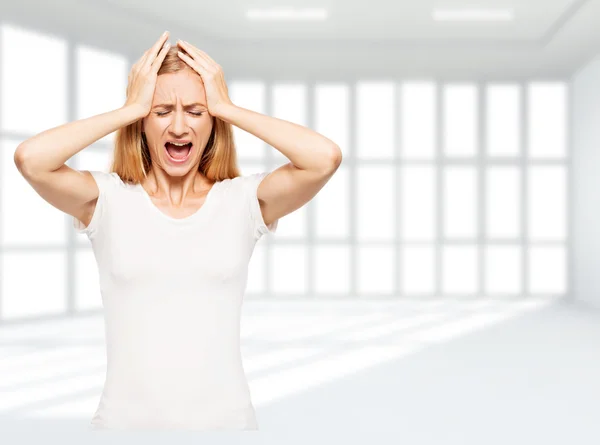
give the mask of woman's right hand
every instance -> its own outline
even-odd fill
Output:
[[[138,105],[143,111],[145,116],[150,113],[154,95],[158,71],[169,49],[170,45],[167,41],[170,32],[166,31],[151,48],[149,48],[133,66],[128,77],[128,85],[126,94],[127,98],[125,105]]]

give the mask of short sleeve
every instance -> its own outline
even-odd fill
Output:
[[[108,192],[114,181],[114,176],[117,173],[109,173],[101,171],[89,171],[96,182],[99,190],[99,196],[91,220],[87,227],[78,219],[73,216],[71,217],[73,225],[73,227],[77,233],[85,234],[90,238],[94,237],[106,211]]]
[[[276,220],[267,226],[264,221],[260,207],[260,204],[257,195],[258,187],[260,183],[270,172],[269,171],[252,174],[246,177],[246,195],[249,202],[251,223],[253,227],[254,238],[258,240],[258,239],[265,234],[272,234],[276,233],[279,220]]]

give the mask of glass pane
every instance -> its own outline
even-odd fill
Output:
[[[306,293],[307,272],[306,267],[306,258],[307,250],[306,246],[285,246],[275,245],[271,247],[271,261],[270,266],[272,290],[275,294],[284,294],[301,295]]]
[[[358,247],[358,281],[357,285],[359,293],[391,294],[394,290],[394,263],[395,265],[393,248],[384,246],[376,246],[366,247]]]
[[[98,268],[95,257],[91,248],[80,249],[75,252],[75,262],[74,266],[75,280],[75,302],[77,310],[82,310],[97,309],[102,307],[102,302],[99,279]]]
[[[394,159],[395,113],[395,85],[390,82],[359,82],[356,87],[356,120],[357,136],[356,152],[358,157],[365,159]]]
[[[252,163],[240,162],[239,165],[240,169],[240,173],[245,176],[257,173],[260,173],[268,170],[270,171],[273,169],[267,169],[264,163]]]
[[[316,131],[330,139],[339,146],[344,157],[348,152],[349,140],[349,118],[350,114],[349,105],[349,89],[348,85],[342,84],[318,84],[315,90],[315,122],[314,127]]]
[[[64,213],[43,199],[25,178],[21,174],[14,164],[14,153],[20,141],[6,139],[1,141],[0,177],[2,181],[0,189],[0,200],[2,207],[0,214],[1,223],[2,245],[45,246],[52,244],[66,244],[65,218]]]
[[[530,275],[529,292],[533,294],[564,294],[566,291],[567,268],[565,251],[565,247],[561,246],[541,246],[539,247],[531,247],[529,254],[529,263]]]
[[[443,186],[444,194],[443,209],[444,207],[444,236],[448,238],[461,238],[468,237],[472,238],[478,235],[477,219],[478,201],[478,186],[477,182],[478,174],[474,167],[466,166],[454,166],[452,167],[447,167],[443,173],[444,182]]]
[[[531,240],[564,240],[566,236],[566,166],[536,166],[530,168],[528,192],[529,202],[529,236]]]
[[[477,90],[475,85],[447,85],[444,89],[444,122],[443,129],[444,151],[447,156],[458,157],[467,157],[474,156],[477,150],[478,128],[478,123]]]
[[[328,294],[332,293],[347,296],[350,291],[351,266],[350,261],[351,258],[349,246],[319,246],[315,248],[315,261],[314,265],[315,289],[316,293],[323,293]]]
[[[517,294],[522,292],[521,280],[522,278],[522,255],[520,246],[490,246],[485,248],[485,292],[496,294]]]
[[[401,278],[402,292],[406,294],[414,294],[433,293],[435,289],[435,252],[433,247],[427,246],[406,246],[401,249]]]
[[[273,112],[270,114],[274,117],[304,126],[308,126],[307,119],[307,89],[305,85],[299,84],[275,84],[272,89]],[[290,160],[277,150],[271,147],[266,147],[271,150],[273,159],[278,163],[286,163]]]
[[[347,168],[342,164],[328,182],[318,193],[311,202],[313,206],[315,217],[314,216],[315,233],[317,238],[328,238],[345,239],[349,237],[350,204],[349,191],[349,173]]]
[[[127,79],[130,67],[126,58],[122,55],[82,45],[76,48],[77,83],[76,81],[77,119],[81,119],[89,117],[122,107],[126,100]],[[98,141],[113,144],[115,132],[113,132]]]
[[[479,266],[477,251],[477,247],[473,246],[446,246],[442,248],[442,291],[446,294],[474,294],[477,290],[477,282]]]
[[[14,26],[4,24],[0,29],[1,34],[0,39],[0,77],[2,81],[0,86],[1,130],[17,132],[32,136],[47,129],[58,126],[67,122],[67,45],[64,39]]]
[[[401,137],[402,157],[406,159],[432,159],[435,155],[436,121],[436,91],[434,82],[405,82],[402,87],[400,118],[401,120]]]
[[[227,82],[229,95],[233,103],[241,107],[255,111],[259,113],[266,114],[266,103],[265,99],[266,93],[266,87],[264,83],[260,82],[231,80]],[[267,148],[274,150],[273,148],[267,147],[264,141],[250,133],[243,130],[237,126],[232,125],[236,148],[239,159],[260,159],[264,158]]]
[[[522,118],[521,114],[520,97],[520,90],[518,85],[492,85],[487,87],[487,124],[486,141],[487,151],[490,156],[500,156],[505,157],[520,155],[520,123]]]
[[[393,166],[386,166],[380,167],[372,166],[370,167],[357,167],[357,173],[356,200],[357,236],[359,240],[392,240],[395,236],[394,224],[395,216],[395,190],[393,170]]]
[[[487,237],[495,239],[513,239],[520,236],[521,202],[522,198],[521,191],[521,173],[519,168],[511,166],[488,167],[486,178],[486,198],[485,202],[486,210],[486,229]]]
[[[16,318],[42,316],[66,312],[66,286],[65,275],[66,256],[64,252],[56,252],[44,251],[30,252],[4,252],[1,257],[2,262],[0,269],[3,275],[0,281],[2,300],[2,318],[6,320]],[[32,274],[36,276],[32,280]]]
[[[402,235],[402,239],[410,241],[430,241],[434,239],[436,235],[436,173],[434,167],[428,166],[407,166],[400,168],[401,179],[401,203],[402,207],[400,219],[400,227]]]
[[[105,146],[93,145],[83,149],[72,158],[76,160],[74,164],[76,169],[81,171],[84,170],[99,170],[109,172],[111,166],[113,155],[113,149]]]
[[[530,158],[561,158],[565,156],[566,152],[567,99],[567,85],[562,82],[541,82],[531,84],[528,91],[529,107],[528,117],[529,121],[529,130],[528,134],[529,154]]]

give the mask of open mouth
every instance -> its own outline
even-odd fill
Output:
[[[189,158],[193,144],[191,142],[187,144],[182,146],[173,144],[169,142],[165,143],[165,148],[168,156],[172,162],[180,163],[185,161]]]

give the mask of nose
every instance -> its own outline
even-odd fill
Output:
[[[171,127],[172,134],[173,133],[179,136],[185,131],[185,112],[183,111],[174,111],[172,115],[173,115],[173,119]]]

